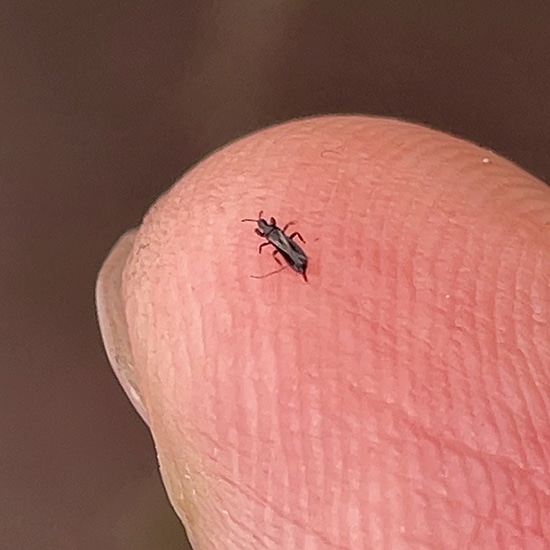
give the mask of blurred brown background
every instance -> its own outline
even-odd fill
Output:
[[[0,548],[8,550],[45,549],[168,549],[185,547],[183,531],[169,508],[156,471],[155,453],[147,431],[125,398],[107,364],[98,333],[93,304],[94,277],[110,247],[123,231],[138,224],[147,207],[188,167],[219,146],[257,128],[296,116],[333,112],[355,112],[402,117],[461,135],[496,150],[547,181],[550,175],[550,1],[521,2],[435,0],[415,1],[243,0],[187,2],[182,0],[138,1],[0,0]]]

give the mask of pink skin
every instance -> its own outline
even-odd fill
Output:
[[[98,282],[98,305],[106,346],[119,377],[152,430],[168,492],[196,550],[416,548],[547,548],[550,538],[550,191],[541,182],[495,154],[463,141],[415,125],[364,117],[330,117],[294,122],[257,133],[220,150],[192,170],[154,205],[137,232],[122,239],[106,261]],[[307,283],[290,269],[261,280],[250,278],[278,268],[266,248],[260,257],[253,225],[239,220],[256,216],[261,209],[281,226],[294,219],[310,261]]]

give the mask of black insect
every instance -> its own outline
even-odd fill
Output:
[[[242,222],[255,222],[259,226],[255,230],[256,234],[268,240],[260,245],[258,250],[260,254],[263,247],[271,244],[275,249],[272,256],[282,267],[282,263],[277,256],[280,253],[288,265],[295,271],[301,274],[307,283],[306,271],[308,264],[308,257],[300,246],[295,242],[294,238],[297,237],[304,243],[306,243],[299,232],[295,232],[290,235],[285,233],[288,227],[296,223],[292,221],[286,224],[282,229],[278,227],[275,218],[271,217],[269,223],[262,217],[263,211],[259,212],[258,219],[243,219]],[[286,265],[280,269],[261,277],[254,278],[263,278],[284,269]]]

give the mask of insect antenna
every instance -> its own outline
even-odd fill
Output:
[[[288,267],[289,266],[282,266],[282,267],[265,275],[261,276],[258,276],[250,275],[251,279],[252,278],[260,279],[268,277],[272,275],[280,272]]]

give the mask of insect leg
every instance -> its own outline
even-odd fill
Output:
[[[256,228],[255,231],[256,234],[262,237],[265,237],[265,235],[260,229]],[[268,243],[263,243],[266,244],[270,244]]]
[[[289,226],[293,225],[297,223],[296,221],[292,221],[288,222],[283,228],[282,231],[285,232]]]
[[[261,254],[262,248],[266,246],[272,244],[269,242],[265,242],[261,244],[260,245],[258,249],[258,253]]]
[[[289,239],[293,239],[297,236],[304,244],[305,242],[305,241],[299,232],[293,232],[289,237]]]
[[[276,260],[279,265],[283,265],[281,261],[276,256],[279,252],[279,250],[275,249],[272,255],[275,260]]]

